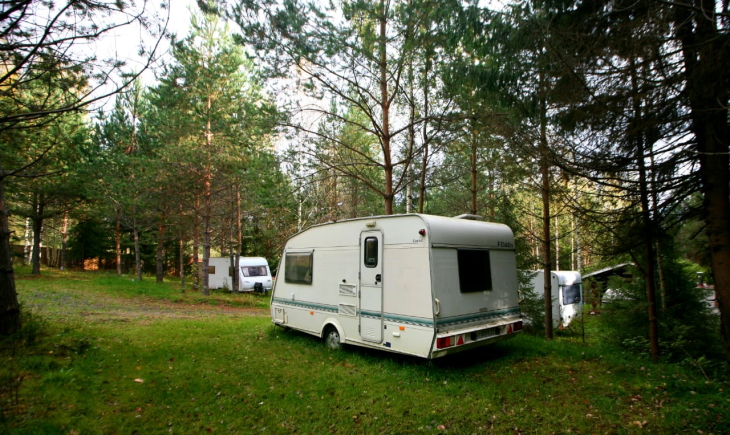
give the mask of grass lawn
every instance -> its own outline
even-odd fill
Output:
[[[315,434],[501,433],[522,434],[579,433],[679,433],[730,434],[730,386],[725,382],[706,378],[699,370],[667,364],[656,364],[612,350],[589,336],[587,345],[578,334],[563,332],[552,342],[526,335],[475,351],[431,361],[353,347],[337,352],[327,351],[315,337],[273,327],[269,317],[267,296],[218,292],[207,298],[191,291],[182,293],[176,283],[155,284],[153,277],[139,282],[105,273],[44,271],[40,278],[32,278],[23,269],[17,275],[18,294],[26,316],[23,333],[14,339],[0,342],[0,434],[123,434],[292,433]]]

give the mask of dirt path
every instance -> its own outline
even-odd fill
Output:
[[[194,319],[225,316],[237,317],[244,316],[268,316],[269,310],[261,308],[239,307],[228,305],[218,300],[211,300],[212,304],[205,303],[177,302],[161,299],[153,299],[143,296],[132,298],[122,298],[85,291],[71,291],[67,292],[49,291],[28,291],[19,293],[19,298],[25,310],[47,317],[80,318],[85,322],[97,322],[102,323],[118,321],[134,321],[171,318],[188,319]]]

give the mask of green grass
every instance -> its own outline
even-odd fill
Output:
[[[2,418],[0,432],[15,434],[300,433],[308,434],[393,433],[547,433],[730,433],[730,400],[727,383],[703,377],[699,371],[667,364],[655,364],[614,351],[597,343],[583,344],[577,331],[563,331],[551,342],[528,335],[468,353],[431,361],[349,346],[340,352],[328,352],[315,337],[274,327],[270,321],[264,296],[215,293],[208,298],[174,290],[174,285],[133,282],[95,273],[46,273],[40,278],[19,277],[17,290],[28,315],[23,334],[1,343],[0,386],[21,379],[16,388],[0,387]]]

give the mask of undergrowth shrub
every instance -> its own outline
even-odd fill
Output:
[[[707,302],[709,290],[696,287],[695,274],[692,264],[682,261],[670,261],[665,264],[666,300],[664,305],[658,278],[656,293],[656,309],[658,321],[658,337],[661,360],[689,365],[700,370],[707,375],[721,375],[724,370],[724,364],[721,338],[719,332],[719,317]],[[599,319],[602,328],[607,332],[606,339],[627,353],[650,356],[648,305],[645,279],[636,270],[633,279],[628,283],[618,278],[610,279],[607,287],[612,290],[615,299],[604,305],[603,312]]]

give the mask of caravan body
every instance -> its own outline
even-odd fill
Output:
[[[272,278],[267,260],[262,257],[239,257],[239,266],[236,271],[239,278],[239,289],[236,291],[253,291],[257,289],[263,292],[271,290],[273,285]],[[209,288],[214,289],[225,289],[232,290],[233,284],[233,280],[231,268],[232,260],[230,257],[211,257],[209,260]]]
[[[554,326],[561,327],[566,327],[570,324],[572,320],[582,313],[582,285],[581,274],[576,271],[551,271],[550,276],[552,304],[552,317]],[[531,280],[534,293],[538,296],[544,296],[544,271],[541,270],[532,272]]]
[[[334,347],[342,343],[381,349],[428,358],[433,358],[480,346],[513,336],[522,329],[518,297],[513,233],[506,225],[426,215],[408,214],[355,219],[313,226],[287,240],[272,295],[271,312],[275,324],[323,337]]]

